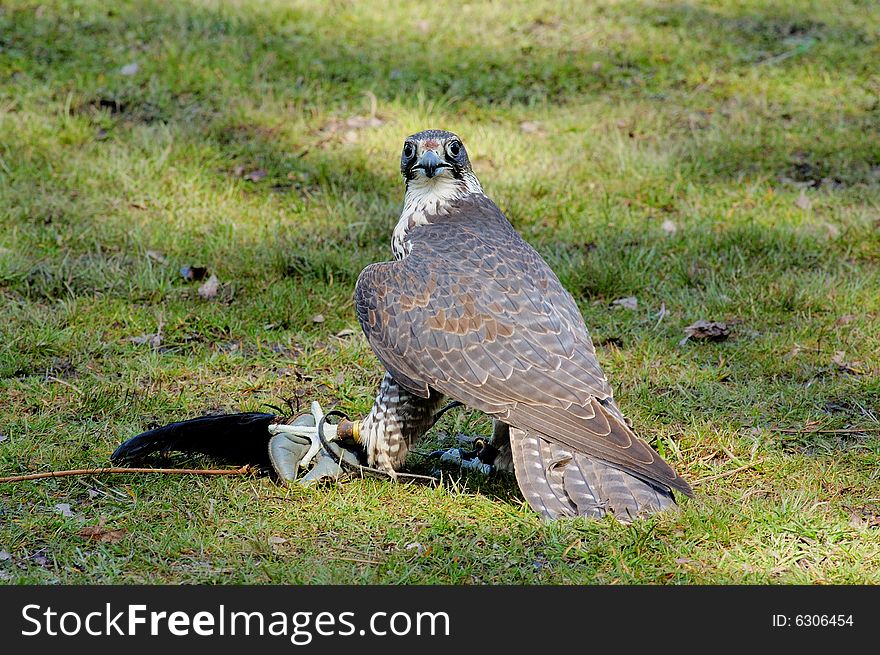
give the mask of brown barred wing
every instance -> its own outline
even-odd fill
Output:
[[[519,237],[495,205],[484,197],[470,197],[442,216],[429,217],[429,223],[410,231],[411,253],[400,261],[369,265],[359,277],[354,298],[359,318],[371,347],[396,381],[411,392],[426,398],[433,389],[516,427],[543,436],[547,441],[603,461],[649,481],[690,494],[690,487],[645,443],[637,438],[610,404],[613,395],[596,357],[594,347],[576,304],[541,257]]]

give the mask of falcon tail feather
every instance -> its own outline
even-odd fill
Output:
[[[652,483],[581,453],[570,453],[534,433],[511,428],[511,446],[517,481],[524,496],[533,509],[547,519],[554,519],[566,516],[582,516],[600,518],[611,512],[621,522],[630,522],[637,517],[677,508],[671,490]]]
[[[118,446],[111,456],[111,462],[118,464],[130,464],[141,461],[152,453],[173,451],[204,454],[228,463],[269,466],[268,443],[271,436],[267,427],[278,420],[274,414],[249,412],[211,416],[205,416],[173,423],[138,434]]]

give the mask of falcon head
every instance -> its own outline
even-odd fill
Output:
[[[482,191],[480,185],[472,170],[465,146],[457,135],[445,130],[427,130],[408,136],[404,142],[401,159],[401,172],[406,181],[408,191],[414,189],[433,192],[440,196],[451,195],[457,189],[459,194]]]

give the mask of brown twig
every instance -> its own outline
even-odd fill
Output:
[[[90,469],[81,469],[53,471],[0,478],[0,483],[18,482],[39,479],[83,475],[142,473],[203,475],[245,475],[252,469],[248,466],[244,466],[237,469],[188,469],[166,468],[139,468],[117,467]]]
[[[377,477],[410,479],[416,481],[423,481],[433,485],[437,485],[439,481],[435,477],[401,472],[390,473],[386,471],[361,465],[356,466],[358,467],[353,467],[353,472],[360,473],[363,478],[368,474]]]

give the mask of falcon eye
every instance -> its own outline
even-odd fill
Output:
[[[415,147],[410,143],[405,143],[403,150],[403,155],[407,160],[413,157],[415,153]]]
[[[449,154],[453,157],[458,157],[461,152],[462,147],[460,141],[452,141],[448,146],[448,150]]]

